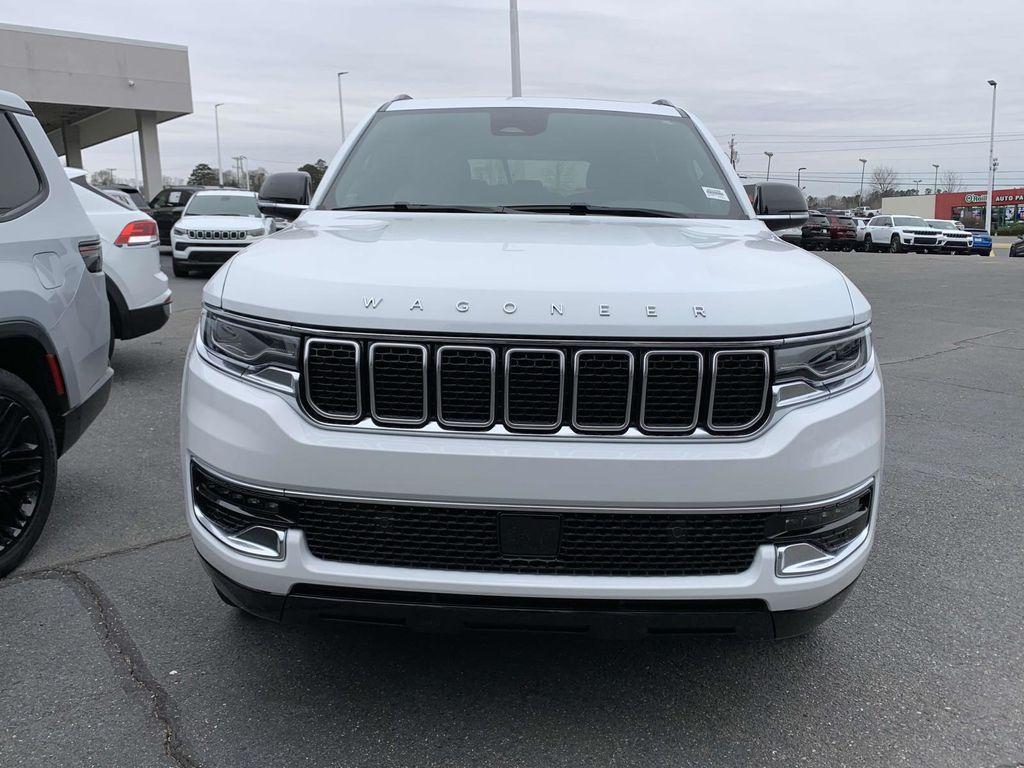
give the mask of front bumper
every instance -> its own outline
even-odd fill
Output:
[[[300,530],[287,531],[284,559],[270,560],[244,555],[224,545],[193,514],[190,464],[193,459],[232,479],[267,488],[362,498],[600,510],[648,508],[667,510],[744,508],[806,503],[829,498],[880,476],[884,430],[881,381],[876,373],[858,387],[829,399],[794,409],[763,433],[748,439],[696,441],[663,439],[504,438],[463,433],[401,433],[371,430],[329,429],[310,423],[291,398],[247,384],[211,366],[192,350],[184,375],[181,438],[188,520],[198,552],[216,572],[244,588],[281,597],[310,585],[325,589],[353,589],[502,598],[628,600],[760,600],[769,612],[803,610],[824,604],[852,584],[865,564],[874,534],[879,494],[874,493],[871,523],[858,547],[830,570],[803,576],[777,576],[774,545],[760,545],[750,567],[741,573],[705,576],[591,576],[474,572],[330,562],[313,556]]]
[[[174,236],[173,239],[171,255],[174,261],[196,267],[205,267],[220,266],[251,243],[240,241],[227,243],[212,241],[190,241]]]

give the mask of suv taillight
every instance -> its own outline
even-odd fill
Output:
[[[131,222],[126,225],[114,241],[115,246],[125,246],[152,245],[156,243],[158,238],[158,230],[154,221],[148,219]]]
[[[91,240],[89,241],[80,241],[78,247],[87,271],[93,273],[98,273],[102,271],[102,248],[99,240]]]

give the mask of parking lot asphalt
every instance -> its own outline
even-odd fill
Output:
[[[178,394],[185,349],[198,317],[202,279],[173,279],[174,315],[161,332],[117,345],[115,387],[105,412],[60,464],[57,499],[46,530],[30,558],[0,589],[0,766],[325,766],[329,765],[616,766],[1018,766],[1024,764],[1024,512],[1024,265],[1005,258],[842,253],[826,257],[853,278],[871,300],[887,398],[887,452],[878,538],[869,565],[842,611],[810,636],[774,644],[714,639],[609,641],[527,635],[417,635],[398,630],[276,625],[241,616],[218,600],[187,538],[177,453]]]

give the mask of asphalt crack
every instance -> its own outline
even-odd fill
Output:
[[[76,570],[61,568],[38,573],[31,578],[58,580],[71,588],[89,616],[115,671],[129,695],[145,697],[151,714],[164,733],[163,742],[165,755],[173,764],[182,768],[201,768],[200,763],[191,757],[189,747],[179,733],[179,713],[177,705],[149,671],[138,648],[113,604],[94,580]]]
[[[936,357],[963,349],[963,345],[967,344],[970,342],[986,338],[1008,332],[1013,329],[1007,328],[968,338],[955,341],[952,348],[896,360],[880,362],[881,366],[897,365]]]

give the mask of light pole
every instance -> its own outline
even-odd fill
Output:
[[[248,160],[247,156],[241,155],[240,158],[240,163],[242,166],[241,171],[244,181],[244,188],[246,191],[250,191],[250,186],[248,168]]]
[[[858,204],[863,206],[863,193],[864,177],[866,165],[867,160],[862,158],[858,160],[862,165],[861,177],[860,184],[860,190],[858,196]]]
[[[914,180],[915,186],[915,193],[919,193],[919,186],[921,182],[921,180]]]
[[[935,170],[935,179],[934,183],[933,192],[937,195],[939,191],[938,188],[938,178],[939,164],[931,164]]]
[[[510,33],[511,65],[512,97],[518,97],[522,95],[521,78],[519,33],[518,12],[518,7],[517,0],[510,0],[510,5],[509,9],[510,17]]]
[[[217,150],[218,176],[218,183],[220,187],[223,187],[223,174],[221,162],[221,150],[219,128],[219,123],[218,108],[224,105],[224,103],[218,103],[214,105],[216,138]]]
[[[986,232],[991,233],[992,206],[994,190],[994,135],[997,83],[995,80],[988,80],[988,84],[992,87],[992,109],[990,135],[990,143],[988,176],[988,192],[986,202],[986,217],[985,224]]]
[[[767,164],[766,180],[770,180],[770,174],[771,160],[773,156],[774,152],[765,151],[764,153],[768,159]]]
[[[806,167],[799,167],[797,173],[797,184],[798,188],[803,188],[800,186],[801,172],[806,169]]]
[[[341,71],[337,73],[338,98],[339,102],[339,114],[341,126],[341,137],[343,144],[346,138],[346,132],[343,108],[342,87],[341,76],[348,74],[348,71]]]

